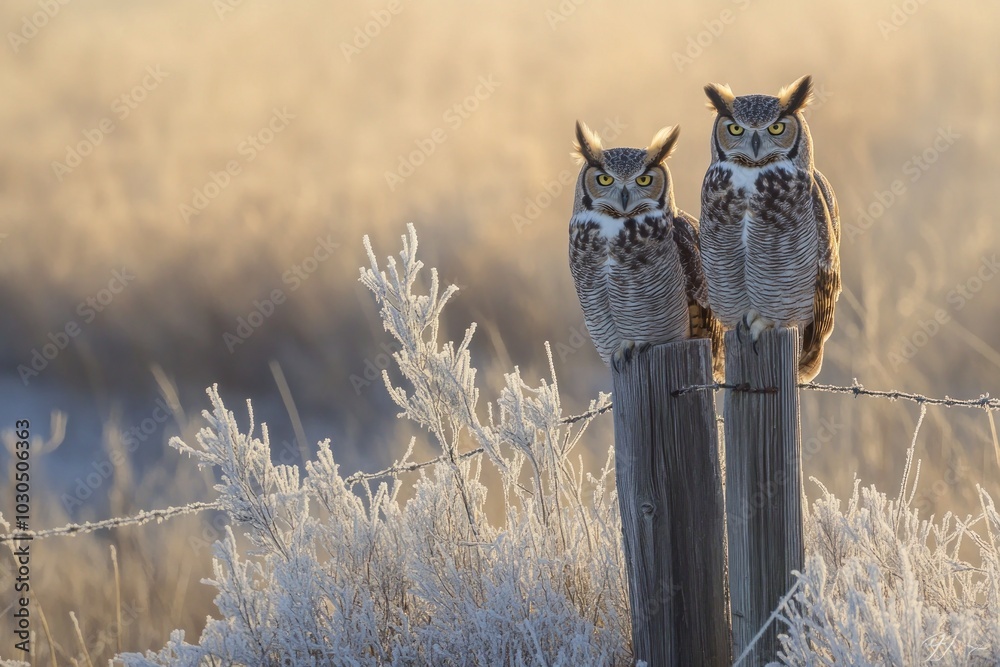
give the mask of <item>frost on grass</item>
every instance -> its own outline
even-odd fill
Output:
[[[916,441],[916,432],[907,456],[906,472],[895,501],[873,487],[861,488],[857,480],[845,512],[840,501],[816,480],[821,492],[806,525],[807,562],[796,595],[783,616],[782,664],[805,666],[868,665],[990,666],[1000,665],[1000,516],[986,491],[977,487],[983,513],[962,519],[946,514],[938,520],[921,519],[911,504],[919,477],[919,464],[912,488],[906,490]],[[923,405],[917,431],[927,408]]]
[[[213,408],[194,448],[176,439],[172,445],[218,470],[220,500],[235,525],[215,547],[214,576],[220,619],[210,620],[195,646],[177,631],[159,653],[123,655],[125,665],[448,665],[628,665],[629,641],[619,519],[610,453],[603,467],[591,476],[574,450],[590,419],[565,426],[555,377],[532,388],[513,370],[498,398],[482,411],[468,347],[475,328],[469,328],[460,344],[439,343],[438,316],[456,288],[440,289],[433,269],[427,294],[413,294],[422,264],[416,259],[417,239],[411,227],[398,263],[392,257],[382,272],[366,238],[371,268],[361,271],[361,280],[377,298],[386,330],[400,345],[395,360],[407,386],[395,386],[385,373],[386,387],[405,417],[425,428],[442,452],[438,463],[420,470],[404,503],[398,496],[404,483],[398,474],[387,483],[341,476],[328,442],[321,442],[317,460],[307,463],[303,479],[298,468],[272,464],[266,425],[257,436],[250,403],[247,424],[239,425],[214,388],[208,391]],[[485,509],[488,497],[507,508],[502,522],[489,522]],[[494,466],[501,483],[490,490],[480,481],[484,466]],[[233,530],[245,531],[253,550],[241,553]],[[605,406],[609,397],[603,394],[590,408]],[[478,447],[486,456],[461,456]],[[394,468],[409,464],[409,451]]]
[[[497,398],[481,409],[469,347],[475,328],[470,326],[460,343],[439,343],[439,316],[456,287],[441,291],[433,268],[427,294],[414,294],[422,264],[416,259],[417,239],[411,226],[398,262],[392,257],[382,271],[366,238],[370,265],[359,278],[375,295],[386,330],[399,344],[394,359],[405,385],[396,385],[383,373],[387,389],[405,417],[424,428],[442,453],[431,466],[415,466],[409,459],[413,444],[393,468],[401,470],[377,485],[369,475],[342,476],[327,440],[306,469],[272,464],[267,426],[256,428],[250,403],[243,427],[213,387],[208,393],[213,408],[194,448],[176,438],[171,444],[218,471],[220,501],[234,524],[215,546],[213,585],[220,618],[210,619],[196,645],[176,630],[161,652],[120,656],[128,667],[163,665],[631,665],[629,623],[619,514],[614,490],[612,451],[599,471],[589,472],[574,450],[590,419],[566,425],[550,354],[551,381],[529,387],[514,368]],[[846,510],[824,488],[806,522],[808,561],[795,597],[777,617],[784,633],[782,662],[791,665],[1000,665],[1000,515],[982,490],[982,516],[922,521],[907,499],[905,479],[897,500],[857,485]],[[489,521],[485,511],[488,498],[506,508],[501,521]],[[500,482],[488,490],[481,474],[490,465]],[[244,532],[251,546],[244,550],[234,531]],[[602,394],[590,410],[605,406],[610,398]],[[968,548],[979,555],[968,563]]]

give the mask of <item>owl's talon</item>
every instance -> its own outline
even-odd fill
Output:
[[[764,331],[770,330],[775,327],[775,322],[771,320],[765,319],[762,317],[758,317],[751,326],[750,331],[753,340],[756,342]]]
[[[629,340],[623,340],[612,355],[611,364],[614,370],[618,372],[623,371],[636,355],[650,347],[650,343],[639,343]]]

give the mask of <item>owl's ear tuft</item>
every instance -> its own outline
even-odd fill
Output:
[[[645,162],[647,167],[659,164],[666,160],[670,156],[674,149],[679,136],[680,129],[677,125],[665,127],[658,131],[647,148]]]
[[[576,141],[574,144],[574,155],[581,164],[585,162],[593,166],[600,166],[602,162],[603,149],[600,137],[594,132],[584,123],[578,120],[576,124]]]
[[[733,112],[733,102],[735,97],[728,84],[723,84],[709,83],[703,88],[709,99],[708,108],[723,116],[732,116]]]
[[[779,104],[784,114],[793,114],[805,108],[812,100],[812,81],[810,75],[804,75],[791,84],[781,89],[778,94]]]

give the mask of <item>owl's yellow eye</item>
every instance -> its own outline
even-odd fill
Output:
[[[651,182],[653,178],[649,175],[640,175],[635,180],[636,184],[640,186],[648,186]]]
[[[785,129],[785,123],[781,122],[777,122],[769,126],[768,130],[771,135],[779,135],[783,133]]]
[[[605,186],[611,185],[614,181],[614,178],[606,174],[600,174],[597,176],[597,180],[600,185]]]
[[[729,133],[734,136],[739,136],[744,133],[744,129],[742,126],[735,124],[729,124],[728,129]]]

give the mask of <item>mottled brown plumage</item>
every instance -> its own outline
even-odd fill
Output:
[[[803,77],[773,96],[761,95],[734,96],[728,86],[713,84],[705,87],[711,108],[717,112],[712,135],[712,161],[703,183],[700,245],[712,309],[726,329],[735,327],[756,340],[761,331],[775,326],[797,326],[803,341],[798,373],[803,381],[811,380],[821,370],[823,345],[832,332],[834,309],[841,290],[839,256],[839,212],[833,191],[825,177],[814,167],[812,139],[802,112],[811,98],[811,78]]]
[[[574,213],[570,223],[570,268],[589,332],[602,359],[613,366],[628,362],[635,352],[651,344],[682,340],[692,337],[712,337],[717,373],[722,371],[722,329],[708,306],[708,290],[701,264],[697,220],[675,207],[669,171],[664,163],[677,141],[676,128],[661,129],[647,149],[625,148],[603,149],[599,138],[580,123],[577,128],[577,153],[583,163],[577,186]]]

